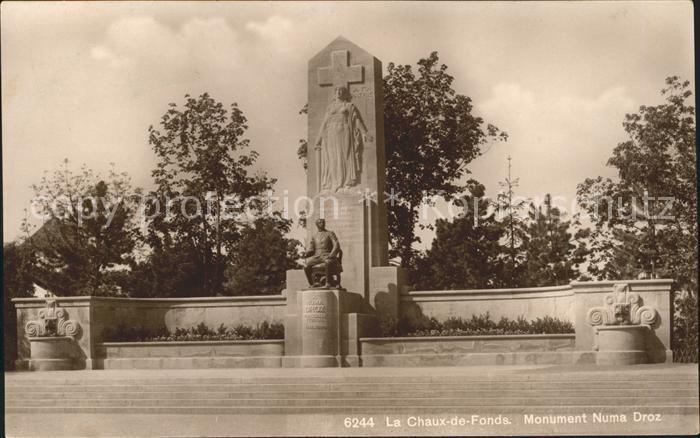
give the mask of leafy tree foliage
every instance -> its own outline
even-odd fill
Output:
[[[33,254],[33,281],[57,295],[112,295],[120,293],[116,272],[125,268],[135,247],[136,226],[135,222],[136,200],[127,175],[123,173],[119,174],[112,170],[105,181],[84,166],[78,174],[70,170],[67,159],[61,168],[51,175],[45,174],[40,183],[33,186],[35,197],[34,211],[46,219],[39,230],[27,217],[22,226],[27,236],[24,243]]]
[[[439,63],[438,52],[433,52],[427,58],[419,60],[416,75],[410,65],[388,64],[384,84],[385,103],[384,107],[387,162],[387,189],[400,194],[401,202],[389,206],[389,227],[391,242],[390,257],[400,257],[403,266],[410,267],[414,256],[413,243],[420,240],[414,233],[418,218],[418,210],[425,197],[441,196],[448,200],[465,190],[459,182],[468,172],[467,165],[479,155],[481,146],[491,137],[496,137],[500,132],[492,124],[485,127],[482,119],[472,114],[473,106],[470,97],[456,93],[452,87],[453,77],[447,73],[447,66]],[[506,138],[505,133],[500,133],[502,139]]]
[[[182,242],[181,246],[163,245],[151,250],[144,260],[132,262],[130,274],[123,279],[124,286],[130,296],[135,297],[167,297],[176,296],[180,297],[195,296],[202,294],[201,289],[201,280],[204,274],[199,255],[194,245],[188,242]]]
[[[226,295],[277,294],[284,288],[286,274],[286,270],[300,268],[296,262],[300,255],[300,244],[297,240],[286,238],[284,234],[289,233],[292,221],[276,215],[259,217],[252,225],[243,229],[241,236],[232,253],[230,263],[225,272],[226,280],[224,286]]]
[[[594,243],[588,271],[593,277],[615,279],[637,276],[666,277],[674,278],[683,292],[679,296],[674,331],[675,341],[693,346],[694,356],[697,361],[697,290],[698,262],[695,109],[691,104],[690,83],[670,76],[662,93],[666,102],[653,106],[641,106],[638,113],[626,115],[623,125],[629,139],[617,145],[607,164],[618,169],[618,180],[600,177],[587,179],[577,187],[579,202],[591,217],[595,226],[591,236]]]
[[[153,219],[149,222],[147,240],[155,254],[171,254],[184,248],[187,258],[177,257],[181,274],[176,282],[169,279],[170,269],[158,270],[158,263],[153,263],[155,284],[170,284],[169,290],[163,292],[172,295],[210,295],[222,292],[227,254],[235,252],[242,230],[246,225],[246,211],[260,211],[262,207],[261,195],[271,188],[275,181],[262,174],[252,174],[250,169],[259,155],[253,150],[247,151],[250,142],[243,137],[247,128],[245,116],[235,103],[228,109],[205,93],[198,98],[187,97],[183,109],[173,103],[161,119],[161,131],[151,126],[149,130],[149,142],[159,160],[152,173],[157,187],[152,196],[157,202],[150,203],[149,214]]]
[[[542,205],[529,204],[528,223],[525,228],[523,247],[524,252],[523,265],[524,278],[522,280],[523,284],[529,287],[559,285],[567,284],[579,276],[578,266],[584,262],[588,251],[585,241],[590,231],[579,228],[577,221],[563,220],[563,213],[552,202],[551,196],[547,194]],[[578,230],[573,232],[574,227]]]
[[[29,297],[33,296],[33,288],[34,281],[32,273],[33,255],[29,247],[21,245],[15,242],[3,244],[3,272],[2,276],[3,280],[3,290],[6,304],[5,309],[10,309],[7,305],[11,298]]]
[[[436,223],[436,236],[431,247],[424,256],[418,258],[416,262],[417,268],[413,273],[416,286],[420,290],[486,288],[500,286],[503,272],[502,248],[500,243],[505,231],[503,226],[496,221],[495,212],[490,209],[489,202],[484,196],[484,186],[471,179],[468,184],[469,190],[468,194],[457,201],[463,207],[463,214],[451,222],[440,218]]]
[[[19,298],[32,297],[34,293],[33,255],[29,247],[14,242],[3,244],[2,253],[2,280],[3,302],[3,358],[6,371],[14,369],[17,352],[17,314],[11,298]]]
[[[681,290],[674,299],[675,311],[675,315],[672,340],[672,349],[674,353],[674,361],[679,362],[687,362],[698,363],[698,298],[697,293],[693,294],[690,290]]]
[[[3,303],[3,336],[4,366],[6,371],[14,369],[14,364],[17,354],[17,318],[14,306],[11,300],[15,298],[29,297],[33,296],[34,286],[34,281],[32,273],[33,255],[28,247],[14,242],[3,244],[2,261],[3,259],[2,277],[4,298]]]

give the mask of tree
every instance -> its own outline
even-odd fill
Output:
[[[682,83],[677,77],[667,78],[667,86],[661,93],[666,96],[667,103],[655,106],[641,106],[638,114],[628,114],[623,125],[630,138],[616,147],[607,164],[618,168],[618,181],[600,177],[588,179],[578,186],[578,201],[592,218],[598,234],[603,233],[614,240],[611,246],[595,253],[598,263],[591,267],[591,272],[598,277],[612,277],[619,273],[618,263],[609,263],[616,259],[628,268],[651,276],[672,275],[688,288],[697,289],[697,219],[695,133],[694,108],[684,103],[691,96],[688,82]]]
[[[525,234],[525,216],[522,212],[526,205],[526,201],[517,197],[515,191],[519,184],[519,178],[511,178],[511,157],[508,156],[508,173],[506,179],[498,184],[502,187],[493,204],[497,212],[497,218],[504,228],[503,243],[505,250],[504,276],[503,280],[506,287],[518,287],[524,284],[523,270],[524,254],[522,246]]]
[[[578,226],[577,222],[563,220],[563,213],[557,207],[552,204],[551,196],[547,194],[542,205],[529,204],[528,220],[525,230],[523,243],[524,257],[524,284],[528,287],[562,285],[567,284],[579,275],[578,269],[580,264],[584,262],[588,250],[584,240],[588,235],[588,230],[580,229],[572,233],[573,228]]]
[[[115,279],[115,272],[126,268],[136,244],[136,227],[135,216],[139,191],[132,191],[128,175],[111,170],[105,181],[84,165],[79,173],[73,173],[65,159],[64,165],[51,176],[45,174],[40,183],[33,186],[35,194],[33,211],[46,220],[39,229],[27,217],[21,226],[26,234],[24,245],[33,253],[33,281],[57,295],[112,295],[120,293],[120,288]]]
[[[12,298],[32,297],[34,290],[34,281],[32,273],[33,255],[29,248],[14,242],[3,244],[2,262],[3,260],[2,276],[4,300],[3,326],[4,366],[6,371],[14,369],[17,347],[17,318],[14,305],[12,303]]]
[[[665,103],[653,106],[641,106],[638,113],[627,114],[623,126],[630,139],[617,145],[607,164],[618,169],[618,180],[598,177],[586,179],[577,189],[579,203],[590,216],[593,223],[592,238],[595,243],[588,270],[596,278],[616,279],[633,276],[670,277],[676,280],[685,300],[697,304],[698,257],[696,165],[695,108],[689,102],[691,97],[690,84],[674,76],[667,78],[662,94],[665,98]],[[697,359],[697,331],[687,330],[687,326],[697,327],[697,305],[686,306],[676,302],[678,311],[674,321],[675,339],[685,336],[682,342],[691,342]],[[689,333],[695,333],[693,339],[688,338]],[[688,314],[688,309],[694,306],[694,310]],[[680,326],[685,327],[682,336]]]
[[[487,139],[499,136],[498,129],[491,125],[484,126],[483,120],[473,115],[471,98],[457,93],[452,87],[453,77],[446,72],[447,66],[439,63],[438,52],[432,52],[429,57],[418,61],[418,75],[414,74],[410,65],[397,65],[389,62],[383,83],[385,99],[384,109],[387,162],[387,189],[400,195],[401,201],[389,206],[389,228],[391,243],[390,257],[400,257],[403,266],[410,267],[414,256],[413,243],[420,240],[415,234],[419,207],[426,197],[440,196],[450,200],[465,189],[459,182],[468,172],[467,165],[480,154],[480,149]],[[508,138],[504,133],[500,133],[500,139]]]
[[[29,247],[21,245],[15,242],[11,242],[3,245],[3,268],[2,272],[3,284],[3,289],[5,300],[5,310],[12,308],[7,306],[11,298],[29,297],[33,296],[34,286],[33,288],[34,281],[32,273],[33,255]]]
[[[287,270],[300,268],[296,261],[299,257],[300,244],[297,240],[286,238],[285,234],[290,231],[292,220],[284,219],[279,215],[271,215],[258,218],[252,225],[242,230],[241,237],[235,246],[230,263],[225,272],[226,280],[224,286],[226,295],[273,294],[278,294],[284,288]]]
[[[209,295],[223,292],[224,270],[229,253],[233,252],[241,236],[241,230],[251,218],[246,216],[246,212],[260,212],[263,205],[261,195],[271,188],[275,181],[262,174],[252,174],[250,169],[259,155],[254,151],[245,152],[249,147],[249,140],[242,138],[247,128],[246,119],[236,104],[232,104],[228,111],[206,93],[196,99],[186,95],[186,103],[182,109],[172,102],[161,120],[162,132],[149,126],[149,142],[159,160],[152,173],[157,187],[152,194],[153,201],[149,205],[148,242],[156,254],[171,254],[183,247],[193,258],[181,261],[182,275],[188,279],[169,293],[176,295]],[[167,282],[168,270],[153,272],[157,283]],[[196,278],[196,284],[191,283]]]
[[[463,214],[451,221],[442,219],[436,220],[436,236],[430,248],[423,257],[419,257],[416,261],[417,268],[413,273],[416,287],[423,290],[485,288],[502,286],[503,263],[502,256],[503,249],[499,242],[504,234],[504,228],[496,221],[495,214],[484,195],[484,186],[471,179],[468,183],[468,194],[457,201],[463,208]]]

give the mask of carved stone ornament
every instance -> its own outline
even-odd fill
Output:
[[[651,326],[657,320],[657,314],[656,310],[649,306],[643,306],[642,300],[638,294],[630,292],[628,284],[621,283],[613,286],[613,293],[606,296],[604,301],[604,305],[600,307],[594,307],[590,309],[587,315],[587,321],[591,326],[608,325],[646,325]]]
[[[30,337],[65,336],[74,337],[78,334],[80,327],[79,323],[73,320],[68,319],[68,314],[66,310],[58,307],[56,300],[51,299],[47,299],[45,308],[38,311],[38,319],[27,322],[25,326],[25,332]]]

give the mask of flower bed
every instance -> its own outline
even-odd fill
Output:
[[[127,327],[123,325],[119,325],[113,328],[107,327],[103,334],[104,342],[165,342],[228,341],[263,340],[275,340],[284,339],[284,326],[279,323],[269,323],[265,321],[254,327],[240,325],[230,328],[222,324],[215,330],[202,323],[195,327],[185,328],[178,328],[173,332],[169,332],[164,326],[158,329],[139,327]]]
[[[469,319],[463,319],[459,317],[453,317],[441,322],[434,318],[423,317],[417,320],[403,318],[383,320],[380,327],[381,337],[472,336],[524,335],[533,334],[567,334],[574,333],[574,327],[572,323],[547,316],[529,321],[521,316],[514,320],[503,317],[497,322],[490,319],[490,314],[487,312],[481,315],[474,315]]]

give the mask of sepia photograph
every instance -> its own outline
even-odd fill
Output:
[[[0,6],[2,154],[4,433],[7,437],[161,437],[694,435],[700,433],[698,373],[698,224],[694,4],[689,1],[4,1]]]

